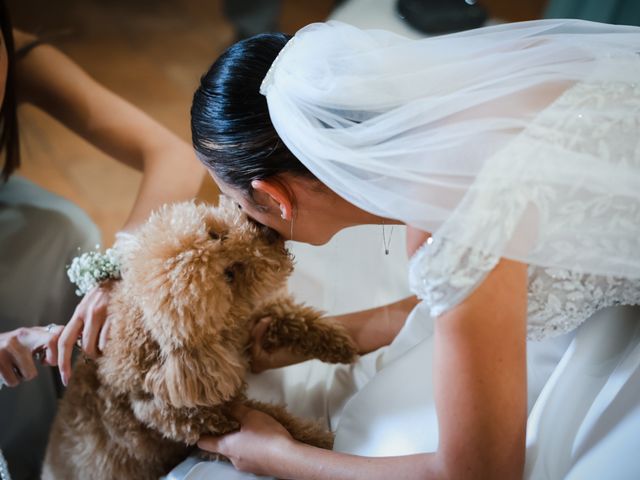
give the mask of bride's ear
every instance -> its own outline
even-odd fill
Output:
[[[283,181],[273,178],[263,180],[253,180],[251,185],[258,195],[261,204],[271,209],[275,209],[279,210],[281,218],[284,220],[290,221],[293,215],[293,211],[294,199],[293,194],[288,186]]]

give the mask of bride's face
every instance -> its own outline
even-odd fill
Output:
[[[329,194],[312,185],[313,180],[301,179],[289,179],[286,185],[275,183],[270,190],[254,189],[253,198],[223,182],[210,171],[211,176],[223,194],[230,198],[253,220],[278,232],[283,238],[316,245],[326,244],[345,225],[340,225],[328,199]]]

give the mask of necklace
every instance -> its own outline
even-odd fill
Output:
[[[385,255],[389,255],[389,249],[391,242],[393,231],[394,226],[392,224],[389,237],[388,242],[387,242],[385,230],[385,225],[383,221],[382,223],[382,228],[383,242]]]

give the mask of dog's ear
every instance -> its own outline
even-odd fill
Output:
[[[144,386],[147,391],[162,401],[178,408],[191,408],[201,406],[214,406],[228,401],[235,397],[243,385],[246,372],[248,368],[246,360],[233,349],[227,349],[223,343],[215,341],[209,344],[202,343],[189,349],[182,348],[162,353],[160,362],[152,367],[146,375]]]

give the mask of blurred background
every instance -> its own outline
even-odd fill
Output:
[[[363,25],[394,29],[415,36],[425,35],[419,29],[421,20],[436,22],[444,4],[480,8],[485,16],[483,23],[528,20],[545,16],[568,17],[580,16],[618,23],[615,16],[635,14],[637,19],[640,2],[636,0],[618,1],[595,0],[484,0],[475,5],[475,0],[417,0],[404,2],[405,11],[417,18],[400,18],[396,0],[123,0],[7,0],[16,27],[40,36],[66,53],[101,83],[150,114],[186,140],[190,139],[189,114],[191,98],[201,75],[222,51],[235,40],[265,30],[279,30],[290,33],[309,23],[332,17]],[[46,189],[62,195],[82,207],[102,229],[104,245],[112,243],[114,233],[123,225],[134,199],[142,175],[110,159],[39,111],[29,106],[22,106],[19,111],[23,157],[22,174]],[[214,184],[207,178],[199,196],[212,200],[217,194]]]

